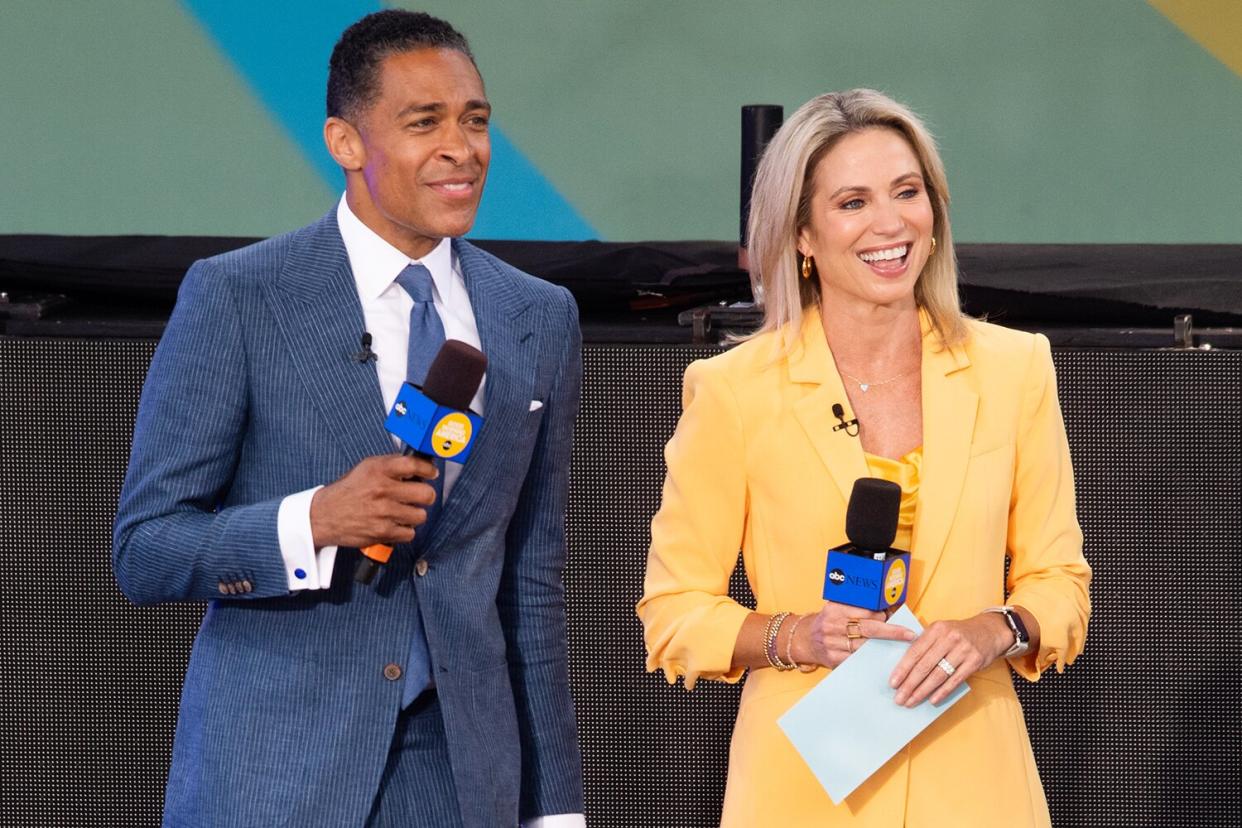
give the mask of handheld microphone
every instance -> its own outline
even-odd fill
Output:
[[[468,457],[475,438],[483,424],[483,418],[469,411],[470,402],[477,392],[486,369],[486,356],[471,345],[455,340],[447,340],[434,358],[421,389],[409,382],[403,385],[385,422],[385,428],[405,443],[404,454],[415,455],[433,462],[439,458],[464,463]],[[370,584],[375,575],[391,556],[392,546],[375,544],[360,550],[362,554],[355,571],[355,582]]]
[[[828,551],[823,596],[827,600],[871,610],[882,610],[899,605],[906,597],[910,557],[909,551],[890,548],[897,531],[902,491],[897,484],[878,478],[861,478],[855,481],[847,509],[846,532],[849,542]]]
[[[361,336],[361,351],[354,354],[354,359],[361,364],[377,360],[377,356],[372,350],[372,335],[368,332],[364,331]]]
[[[845,419],[843,406],[839,403],[832,403],[832,414],[841,422],[832,428],[833,432],[845,430],[847,435],[852,436],[857,436],[859,432],[859,421],[855,418],[848,420]]]

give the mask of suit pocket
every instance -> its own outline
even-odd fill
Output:
[[[538,407],[531,408],[527,413],[527,416],[523,426],[532,435],[536,434],[544,416],[545,409],[541,402]]]
[[[511,483],[519,489],[525,478],[527,469],[532,461],[534,449],[538,439],[539,431],[547,407],[540,408],[522,413],[516,420],[516,426],[507,443],[508,458],[513,464],[509,470],[513,472]]]

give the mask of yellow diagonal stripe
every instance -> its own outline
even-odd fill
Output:
[[[1242,77],[1242,0],[1148,0],[1149,4],[1236,74]]]

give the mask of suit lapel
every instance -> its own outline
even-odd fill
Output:
[[[360,363],[352,357],[358,352],[365,322],[345,248],[333,212],[296,234],[278,279],[264,287],[265,297],[307,393],[307,402],[315,406],[349,457],[356,459],[392,451],[392,443],[383,426],[384,412],[383,399],[374,362]]]
[[[464,279],[481,340],[482,349],[488,361],[484,394],[484,423],[478,439],[435,524],[430,541],[429,553],[437,550],[456,534],[478,507],[506,460],[506,452],[516,434],[522,433],[533,397],[538,354],[534,328],[536,312],[515,274],[503,271],[495,262],[469,243],[455,238],[453,245]]]
[[[829,472],[844,500],[848,502],[855,480],[869,475],[860,440],[847,434],[844,429],[832,430],[841,423],[832,413],[833,403],[841,403],[847,420],[854,418],[848,398],[823,332],[818,308],[805,308],[799,342],[789,361],[790,380],[797,384],[815,386],[793,403],[794,414],[821,461]]]
[[[917,604],[941,559],[947,537],[958,509],[969,463],[971,445],[979,398],[972,384],[968,357],[960,347],[949,349],[939,348],[937,338],[930,330],[929,320],[924,312],[922,384],[923,456],[912,552],[914,563],[908,601]]]

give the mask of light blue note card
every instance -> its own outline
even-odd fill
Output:
[[[836,805],[970,690],[964,682],[943,702],[935,707],[927,700],[912,709],[895,704],[895,690],[887,684],[891,673],[909,646],[909,642],[870,638],[850,656],[777,721]],[[922,634],[922,628],[914,614],[904,604],[888,621]]]

